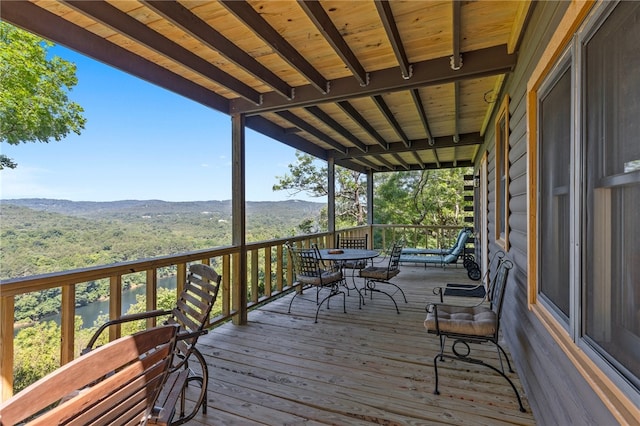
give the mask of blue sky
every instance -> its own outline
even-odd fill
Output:
[[[169,201],[225,200],[231,198],[231,122],[230,117],[57,45],[48,51],[77,65],[78,84],[68,96],[83,107],[87,122],[81,135],[71,134],[60,142],[22,144],[15,146],[1,143],[0,150],[19,164],[16,169],[0,171],[0,198],[51,198],[78,201],[109,201],[129,199],[158,199]],[[295,149],[247,129],[246,136],[246,201],[271,201],[293,199],[324,201],[301,194],[292,197],[285,191],[271,191],[277,176],[284,176],[288,171],[288,165],[295,162]]]

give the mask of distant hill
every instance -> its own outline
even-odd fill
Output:
[[[157,200],[129,200],[109,202],[80,202],[51,199],[0,199],[0,279],[4,279],[152,257],[180,253],[232,244],[231,201],[168,202]],[[325,204],[293,200],[274,202],[247,202],[247,241],[262,241],[300,234],[300,224],[318,224]]]
[[[222,200],[182,202],[170,202],[159,200],[126,200],[106,202],[74,201],[54,199],[32,198],[28,199],[6,199],[0,200],[0,204],[11,205],[29,208],[35,210],[78,217],[95,218],[108,218],[128,216],[140,217],[145,216],[156,216],[178,214],[195,214],[210,213],[225,216],[231,216],[231,200]],[[246,202],[247,215],[263,215],[277,216],[283,219],[300,218],[302,214],[317,214],[326,204],[295,200],[282,201]]]

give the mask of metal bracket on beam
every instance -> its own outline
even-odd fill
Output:
[[[413,75],[413,65],[409,65],[408,69],[409,73],[409,75],[405,75],[404,72],[402,76],[404,80],[409,80]]]
[[[291,88],[290,97],[289,96],[288,100],[293,100],[295,97],[295,91],[296,91],[295,87],[293,87]]]
[[[463,61],[461,53],[457,58],[455,56],[451,56],[450,59],[450,66],[452,70],[456,71],[462,68],[463,64]],[[459,65],[456,65],[456,62],[459,62]]]
[[[361,88],[362,87],[365,87],[369,85],[370,81],[370,76],[369,72],[367,72],[365,73],[366,81],[364,83],[360,83]]]
[[[430,146],[434,146],[435,144],[435,139],[433,138],[428,138],[428,145]]]

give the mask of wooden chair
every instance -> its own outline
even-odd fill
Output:
[[[509,272],[513,266],[511,261],[503,259],[499,264],[490,299],[489,304],[481,303],[471,306],[463,306],[439,303],[433,303],[426,305],[427,316],[424,322],[425,327],[429,333],[436,334],[440,340],[440,351],[434,358],[435,386],[434,394],[439,394],[438,385],[438,360],[442,361],[446,358],[457,360],[473,364],[486,366],[501,375],[511,386],[517,398],[519,406],[521,412],[525,412],[520,396],[514,384],[504,371],[503,356],[507,363],[509,372],[513,372],[512,368],[506,353],[499,343],[499,329],[505,291]],[[500,369],[488,363],[481,359],[470,357],[471,349],[470,344],[481,344],[490,343],[496,347],[500,364]],[[445,343],[447,337],[453,338],[453,343],[451,347],[452,355],[445,353]]]
[[[180,327],[179,338],[176,348],[176,353],[174,369],[185,369],[188,373],[187,379],[180,391],[180,411],[177,419],[173,420],[175,413],[171,410],[165,410],[160,418],[155,419],[159,423],[177,425],[182,424],[192,419],[197,413],[198,409],[202,406],[202,413],[206,414],[207,405],[208,371],[206,361],[196,345],[199,336],[206,334],[210,313],[216,301],[221,278],[210,266],[202,264],[194,264],[190,266],[184,290],[179,295],[176,306],[171,310],[156,310],[138,314],[126,315],[103,324],[93,336],[83,353],[90,351],[103,331],[112,326],[128,322],[144,319],[169,316],[163,324],[176,324]],[[192,409],[185,415],[186,395],[187,386],[193,382],[199,383],[200,393]],[[170,398],[166,393],[176,390],[176,384],[172,384],[164,389],[161,399]],[[190,363],[194,358],[198,365],[197,369],[191,368]]]
[[[390,280],[394,277],[399,274],[399,263],[403,245],[402,243],[395,243],[389,256],[389,261],[387,265],[383,267],[379,266],[369,266],[359,271],[359,276],[365,279],[365,286],[364,290],[366,295],[367,291],[371,291],[370,298],[373,292],[378,292],[387,295],[394,303],[397,313],[400,313],[398,306],[393,296],[399,291],[403,296],[405,303],[408,303],[405,294],[401,288]],[[377,284],[392,286],[396,289],[392,294],[379,288]]]
[[[290,258],[292,263],[296,282],[301,284],[301,288],[293,297],[290,302],[288,311],[290,314],[292,304],[296,297],[303,293],[304,289],[312,287],[316,289],[316,302],[317,308],[315,318],[315,322],[317,323],[319,311],[323,303],[327,301],[327,309],[329,309],[329,299],[341,294],[343,297],[343,309],[346,314],[346,302],[345,293],[340,290],[340,285],[345,285],[344,277],[341,268],[336,264],[328,266],[324,265],[316,246],[308,249],[298,248],[289,243],[285,243],[290,254]],[[320,301],[320,292],[324,289],[329,289],[329,293]]]
[[[178,326],[171,325],[151,329],[118,339],[70,362],[24,389],[0,405],[0,425],[7,426],[19,424],[36,425],[91,425],[96,424],[145,425],[153,414],[159,393],[169,373],[175,348]]]

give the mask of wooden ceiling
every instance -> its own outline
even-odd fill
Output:
[[[254,0],[248,1],[48,1],[2,1],[0,17],[8,22],[226,114],[245,113],[247,126],[276,140],[323,159],[334,158],[337,165],[356,170],[378,172],[473,165],[506,74],[514,68],[518,47],[532,5],[531,1],[373,1],[369,0],[301,1]]]

